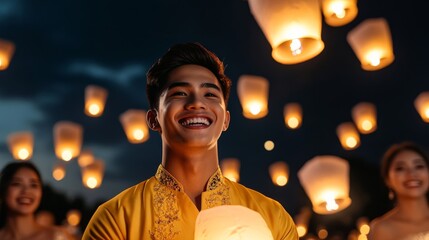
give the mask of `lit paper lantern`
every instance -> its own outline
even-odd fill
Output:
[[[429,92],[421,92],[417,97],[414,102],[414,105],[417,111],[424,122],[429,122]]]
[[[64,165],[60,163],[54,165],[52,173],[53,178],[57,181],[61,181],[66,175],[66,170]]]
[[[146,115],[146,111],[142,110],[134,109],[130,109],[120,115],[120,121],[122,125],[126,135],[129,142],[134,144],[146,142],[149,138],[149,129],[147,124]]]
[[[300,237],[302,237],[306,235],[308,230],[308,225],[311,215],[311,210],[307,207],[303,207],[298,214],[294,216],[294,222],[296,226],[298,235]]]
[[[239,182],[240,176],[240,161],[236,158],[225,158],[220,161],[220,167],[223,175],[230,180],[234,182]]]
[[[78,164],[80,167],[84,167],[94,162],[94,157],[92,151],[88,149],[82,150],[78,158]]]
[[[349,122],[346,122],[339,125],[336,130],[337,130],[337,135],[342,146],[345,150],[351,150],[355,149],[360,146],[360,138],[358,130],[356,128],[353,123]]]
[[[346,208],[351,204],[351,200],[349,196],[349,165],[347,161],[335,156],[326,155],[322,156],[317,156],[306,162],[298,172],[298,178],[306,193],[311,200],[314,212],[321,214],[331,214],[336,213]]]
[[[268,113],[268,104],[269,86],[269,82],[266,78],[258,76],[248,75],[242,75],[239,79],[237,85],[238,96],[243,110],[244,117],[251,119],[257,119],[265,117]]]
[[[373,132],[376,130],[377,126],[377,117],[376,108],[374,104],[367,102],[361,102],[354,106],[352,110],[352,117],[355,124],[360,133],[364,134],[368,134]]]
[[[69,161],[76,157],[80,154],[83,137],[83,130],[82,126],[76,123],[71,122],[67,121],[59,121],[54,126],[54,136],[55,152],[57,157],[65,161]]]
[[[72,226],[78,226],[81,220],[81,213],[80,211],[75,209],[72,209],[68,211],[66,215],[67,223]]]
[[[105,166],[103,161],[99,159],[94,159],[94,162],[82,168],[81,167],[82,177],[82,181],[84,186],[91,189],[99,188],[101,186],[104,174],[104,170]]]
[[[361,217],[357,219],[356,223],[357,229],[360,233],[360,234],[367,235],[369,234],[370,230],[369,221],[367,217]]]
[[[8,135],[7,140],[9,148],[9,149],[14,159],[19,160],[27,160],[31,159],[33,152],[33,147],[34,143],[33,134],[30,132],[17,132]]]
[[[10,62],[15,50],[15,46],[13,42],[1,39],[0,40],[0,70],[4,70],[7,69],[10,64]]]
[[[302,109],[299,103],[289,103],[284,106],[284,110],[283,112],[285,125],[289,128],[292,129],[296,129],[300,127],[302,123]]]
[[[273,240],[272,234],[265,221],[259,213],[243,206],[235,205],[223,205],[199,211],[196,221],[194,239],[197,240],[216,240],[223,239],[246,240]]]
[[[286,163],[281,161],[280,161],[272,163],[269,167],[269,173],[271,177],[273,183],[278,186],[284,186],[287,184],[289,177],[289,171],[288,167]]]
[[[319,0],[249,0],[250,10],[272,48],[272,57],[278,62],[284,64],[294,64],[306,61],[318,55],[324,48],[324,44],[321,39],[322,23],[322,17]]]
[[[358,13],[357,0],[322,0],[322,11],[324,16],[325,22],[329,25],[334,27],[346,25],[347,24],[354,20]]]
[[[372,71],[381,69],[391,64],[394,60],[394,56],[391,35],[387,21],[383,18],[374,18],[365,20],[347,34],[347,40],[360,62],[361,66],[364,70]]]
[[[97,117],[101,116],[104,110],[107,97],[108,93],[106,89],[99,86],[94,85],[90,85],[85,88],[85,108],[84,110],[85,114],[91,117]]]

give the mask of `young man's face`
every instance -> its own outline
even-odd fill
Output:
[[[230,116],[226,108],[220,84],[214,74],[209,70],[201,66],[195,65],[185,65],[175,69],[170,73],[165,90],[161,93],[157,118],[159,125],[158,132],[159,130],[164,142],[172,147],[176,144],[179,146],[184,144],[188,147],[214,147],[223,130],[226,130],[229,124]]]

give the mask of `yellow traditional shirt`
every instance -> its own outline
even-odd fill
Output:
[[[85,229],[82,239],[113,240],[190,240],[194,239],[195,222],[199,211],[190,198],[186,195],[182,186],[177,180],[160,165],[155,176],[125,190],[113,198],[99,206]],[[201,196],[201,210],[223,205],[241,205],[260,213],[270,229],[275,240],[298,240],[295,224],[290,216],[278,201],[269,198],[258,192],[231,181],[224,177],[219,168],[209,179],[206,189]]]

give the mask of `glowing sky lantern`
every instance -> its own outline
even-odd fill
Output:
[[[269,81],[265,78],[260,76],[246,75],[242,75],[239,79],[237,85],[237,89],[238,95],[243,111],[244,117],[251,119],[257,119],[265,117],[268,113],[268,105],[269,85]]]
[[[342,146],[345,150],[351,150],[355,149],[360,146],[360,138],[359,133],[355,126],[352,122],[345,122],[337,126],[336,133]]]
[[[284,64],[294,64],[306,61],[318,55],[324,48],[324,44],[321,38],[322,24],[322,17],[321,8],[319,0],[248,0],[249,4],[250,10],[272,48],[272,57],[278,62]]]
[[[10,62],[15,50],[15,44],[12,42],[7,40],[1,39],[0,40],[0,70],[4,70],[7,69],[10,64]]]
[[[149,130],[146,119],[146,111],[137,109],[130,109],[120,115],[120,121],[122,125],[126,135],[129,142],[134,144],[146,142],[149,138]]]
[[[81,212],[79,210],[75,209],[72,209],[68,211],[66,215],[67,223],[72,226],[78,226],[81,220]]]
[[[80,167],[84,167],[94,162],[94,157],[92,151],[88,149],[83,149],[85,150],[82,150],[78,158],[78,164]]]
[[[76,123],[68,121],[58,121],[54,126],[54,136],[55,152],[57,157],[65,161],[69,161],[76,157],[80,154],[83,138],[83,130],[82,126]]]
[[[346,25],[355,19],[358,13],[357,0],[322,0],[322,11],[324,16],[325,22],[329,25],[334,27]]]
[[[85,89],[85,106],[84,111],[86,115],[93,117],[97,117],[101,116],[104,110],[107,97],[108,93],[106,89],[102,87],[95,85],[88,85]]]
[[[360,133],[364,134],[368,134],[373,132],[376,130],[377,126],[377,114],[375,105],[371,103],[367,102],[360,102],[353,107],[352,112],[352,117],[355,124]]]
[[[372,18],[364,21],[349,32],[347,36],[347,40],[360,62],[361,66],[364,70],[372,71],[381,69],[391,64],[394,60],[393,46],[389,27],[387,21],[383,18]]]
[[[298,172],[298,178],[307,195],[311,200],[314,212],[321,214],[332,214],[340,211],[346,208],[351,204],[351,200],[349,196],[349,165],[347,161],[339,157],[327,155],[317,156],[306,162]]]
[[[248,240],[273,240],[272,234],[265,221],[259,213],[243,206],[237,205],[222,205],[200,211],[196,219],[194,239],[197,240],[218,240],[222,239],[241,240],[239,239]]]
[[[234,182],[239,182],[240,178],[240,161],[236,158],[225,158],[220,161],[220,167],[222,172],[225,177]]]
[[[289,177],[289,169],[286,163],[282,161],[278,161],[273,163],[269,166],[269,173],[271,177],[273,183],[278,186],[284,186],[287,184]]]
[[[414,105],[417,111],[424,122],[429,122],[429,92],[421,92],[416,98],[414,102]]]
[[[61,181],[66,175],[66,170],[64,165],[60,163],[58,163],[54,165],[52,173],[53,178],[57,181]]]
[[[32,158],[33,152],[34,138],[32,133],[24,131],[25,132],[17,132],[9,134],[7,138],[9,149],[14,159],[19,160],[28,160]]]
[[[82,181],[84,186],[91,189],[99,188],[101,186],[104,174],[104,170],[105,168],[104,163],[102,160],[98,159],[94,159],[94,162],[82,168],[81,167],[82,177]]]
[[[296,103],[289,103],[284,106],[283,114],[284,116],[284,121],[286,126],[291,129],[296,129],[300,127],[302,123],[302,108],[300,104]]]
[[[312,214],[310,208],[306,207],[303,207],[298,214],[294,216],[294,220],[297,230],[299,238],[300,237],[302,237],[306,235],[308,231],[308,226],[311,215]]]

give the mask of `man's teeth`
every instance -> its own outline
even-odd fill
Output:
[[[207,118],[203,118],[199,117],[197,118],[193,118],[187,119],[181,123],[183,126],[196,125],[207,125],[207,127],[210,123],[208,119]]]
[[[18,201],[20,204],[28,204],[32,203],[32,199],[28,198],[19,198]]]
[[[421,185],[421,181],[415,180],[411,181],[407,181],[405,184],[405,186],[410,187],[417,187]]]

